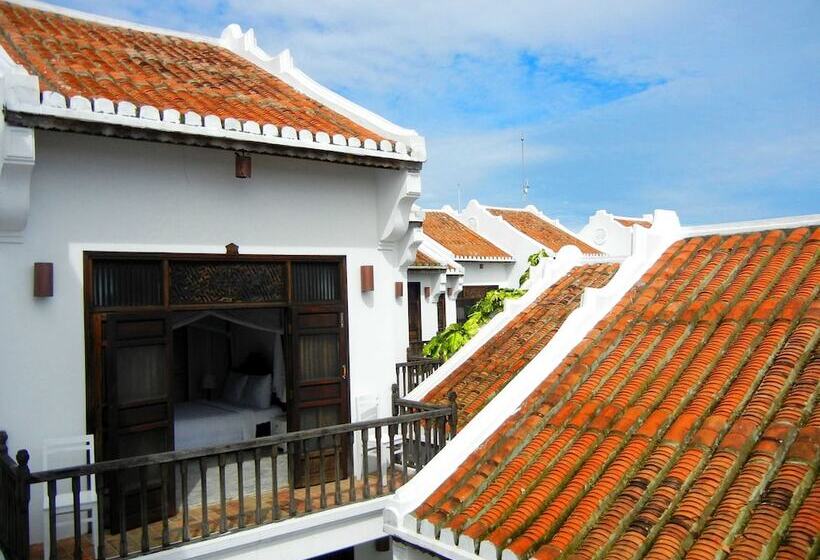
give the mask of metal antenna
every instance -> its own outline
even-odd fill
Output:
[[[460,215],[461,212],[461,208],[462,210],[461,203],[461,188],[460,183],[457,183],[458,211]]]
[[[522,185],[522,198],[524,203],[526,204],[528,195],[529,187],[528,181],[526,177],[525,168],[524,148],[525,140],[524,134],[522,132],[521,137],[521,163]]]

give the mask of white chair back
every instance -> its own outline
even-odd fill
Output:
[[[58,438],[49,438],[44,440],[42,457],[43,469],[48,470],[95,463],[94,448],[94,437],[91,433],[87,435]],[[58,481],[57,494],[71,493],[70,479]],[[89,475],[84,482],[81,490],[95,490],[95,475]],[[44,496],[44,502],[47,502],[47,496]]]
[[[43,443],[42,463],[45,470],[91,464],[95,463],[94,442],[93,434],[69,437],[45,439]],[[51,513],[54,513],[56,538],[62,538],[59,528],[73,527],[73,516],[79,513],[73,511],[74,495],[71,486],[71,479],[57,480],[57,493],[55,497],[55,511],[50,513],[48,493],[43,491],[44,558],[50,558],[50,533]],[[89,525],[92,533],[90,543],[98,543],[99,522],[97,507],[97,498],[94,474],[81,479],[80,496],[79,494],[81,520],[84,526]],[[93,558],[97,559],[97,547],[92,544]],[[69,520],[62,519],[69,514],[73,514]]]
[[[361,395],[356,398],[357,421],[365,421],[377,419],[379,415],[378,409],[379,405],[379,400],[377,396],[373,394],[364,394],[366,395]]]

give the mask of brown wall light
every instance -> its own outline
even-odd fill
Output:
[[[372,292],[374,289],[374,271],[372,265],[363,265],[360,267],[361,283],[361,289],[362,293],[368,292]]]
[[[402,282],[395,282],[395,298],[399,298],[403,297],[403,287],[404,283]]]
[[[38,262],[34,264],[34,288],[33,293],[34,297],[53,297],[53,263],[47,262]]]
[[[252,172],[252,161],[250,156],[243,152],[236,152],[235,157],[235,174],[236,178],[245,179],[251,178]]]

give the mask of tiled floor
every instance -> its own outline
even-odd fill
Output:
[[[291,517],[364,500],[364,484],[359,480],[355,485],[355,498],[351,498],[349,480],[343,480],[338,487],[332,482],[324,485],[326,504],[323,508],[321,485],[310,486],[310,508],[306,508],[306,488],[298,488],[293,491],[294,509],[290,509],[291,496],[288,488],[279,491],[277,521]],[[223,532],[231,532],[240,528],[240,500],[231,500],[226,502],[225,527],[221,528],[221,508],[218,502],[209,504],[207,508],[208,530],[212,538]],[[203,533],[202,510],[198,504],[191,507],[189,513],[189,539],[193,541],[201,539]],[[169,542],[172,546],[183,541],[183,515],[181,505],[176,515],[169,519]],[[273,522],[274,504],[272,492],[263,492],[261,496],[261,525]],[[162,547],[162,521],[148,525],[147,535],[149,550],[153,552]],[[254,494],[244,500],[243,528],[256,527],[256,502]],[[141,527],[126,532],[127,554],[134,554],[141,550],[143,537]],[[121,535],[106,533],[105,558],[120,557]],[[58,559],[72,559],[74,552],[74,538],[58,540]],[[369,479],[369,492],[371,498],[389,493],[388,480],[384,479],[381,494],[379,493],[377,475],[371,475]],[[82,542],[83,560],[94,559],[90,535],[86,535]],[[31,547],[31,560],[43,559],[43,544],[36,544]],[[398,488],[403,483],[401,473],[397,472],[394,478],[394,487]],[[336,501],[337,491],[341,500]]]

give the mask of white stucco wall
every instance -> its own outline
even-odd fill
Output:
[[[0,345],[2,390],[0,394],[0,428],[9,432],[9,450],[30,449],[32,471],[41,468],[40,450],[42,438],[85,433],[85,346],[82,280],[82,254],[86,250],[224,253],[227,242],[238,243],[241,253],[345,255],[347,259],[348,315],[351,400],[361,394],[377,392],[381,398],[381,413],[387,416],[395,362],[403,359],[406,346],[407,320],[406,298],[395,298],[393,282],[403,280],[392,252],[377,249],[383,222],[377,192],[386,187],[385,175],[397,172],[260,155],[253,155],[253,179],[235,179],[233,152],[39,131],[36,135],[37,162],[33,171],[30,212],[22,243],[0,244]],[[33,262],[54,262],[54,298],[32,298]],[[359,266],[374,265],[375,292],[361,294]],[[41,495],[32,494],[32,536],[39,533]]]
[[[518,286],[518,276],[513,277],[512,273],[516,263],[508,262],[481,262],[458,261],[464,268],[464,286],[489,285],[497,285],[500,287],[507,287],[514,288]]]
[[[441,276],[437,274],[426,274],[419,278],[421,285],[421,306],[422,340],[428,340],[438,332],[438,310],[437,306],[438,300],[438,296],[436,292],[436,286],[440,283],[436,280]],[[430,287],[431,295],[429,298],[425,296],[425,287]]]

